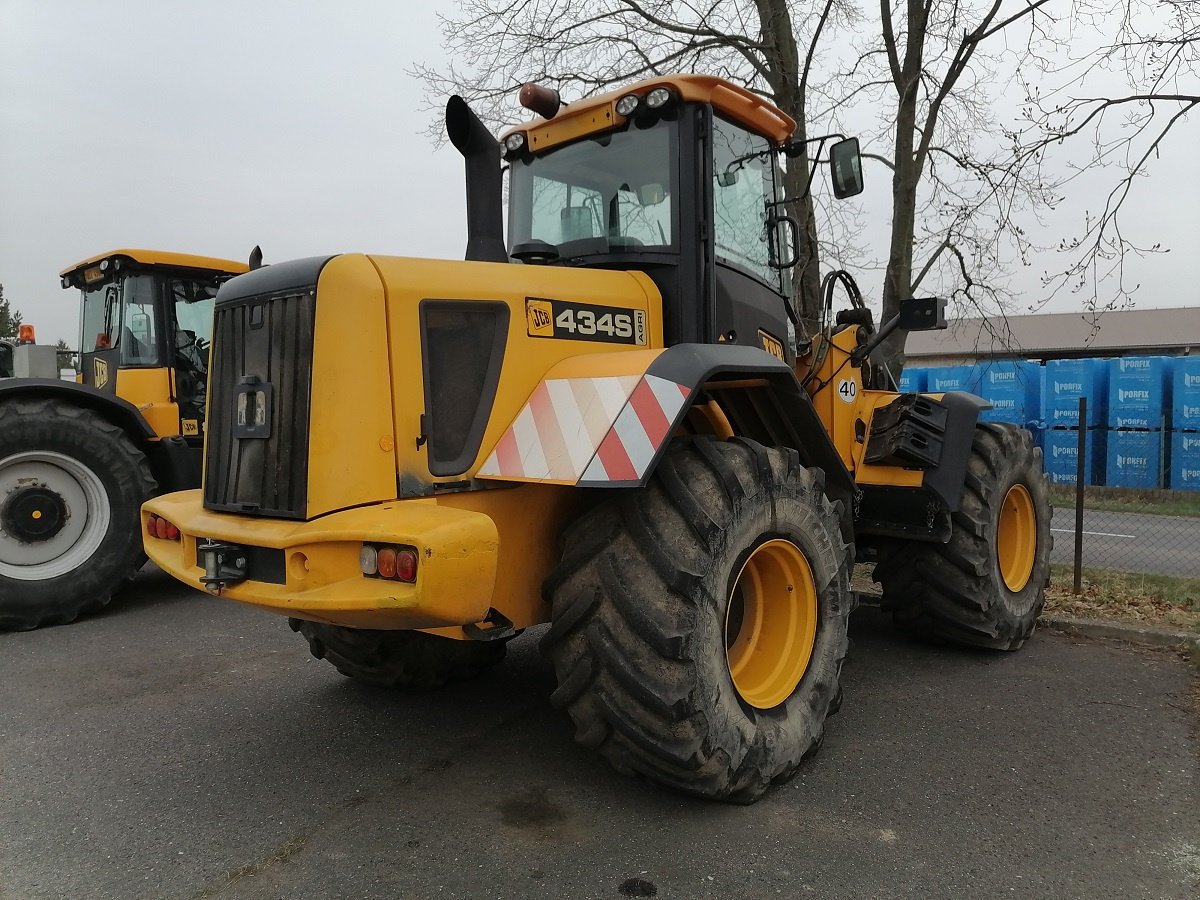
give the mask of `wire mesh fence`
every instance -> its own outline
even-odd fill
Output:
[[[1176,469],[1190,475],[1178,462],[1200,447],[1200,433],[1144,429],[1104,429],[1078,426],[1043,431],[1042,440],[1055,510],[1051,525],[1056,544],[1051,557],[1061,581],[1064,567],[1069,567],[1073,587],[1078,592],[1084,571],[1135,574],[1155,578],[1193,580],[1200,586],[1200,491],[1174,489],[1165,485],[1178,482]],[[1087,422],[1086,399],[1081,399],[1078,422]]]

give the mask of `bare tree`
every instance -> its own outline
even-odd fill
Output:
[[[1073,159],[1065,184],[1084,172],[1111,171],[1116,175],[1099,208],[1087,211],[1080,233],[1064,239],[1057,247],[1067,264],[1042,276],[1051,294],[1065,289],[1080,294],[1084,309],[1093,313],[1130,304],[1138,285],[1129,283],[1125,268],[1127,258],[1166,251],[1159,243],[1142,246],[1126,236],[1119,217],[1139,177],[1147,172],[1168,137],[1200,103],[1200,3],[1189,0],[1132,0],[1080,23],[1080,44],[1087,48],[1067,55],[1042,69],[1037,80],[1025,79],[1024,129],[1014,137],[1022,164],[1057,151]]]
[[[515,112],[510,99],[521,82],[538,81],[558,87],[566,96],[596,92],[636,78],[677,71],[699,71],[720,75],[768,97],[797,121],[796,140],[841,129],[852,110],[870,107],[881,123],[876,136],[887,148],[867,146],[868,154],[892,173],[892,227],[882,289],[884,320],[917,289],[950,293],[979,308],[1004,299],[999,236],[1006,233],[1019,249],[1023,242],[1013,214],[1054,200],[1053,187],[1041,179],[1035,165],[1013,168],[1011,148],[978,137],[1000,132],[990,117],[986,85],[1003,59],[1012,68],[1047,39],[1050,20],[1040,12],[1048,0],[1003,0],[973,4],[968,0],[910,0],[898,5],[882,0],[877,35],[847,0],[814,0],[803,6],[782,0],[683,0],[600,0],[585,7],[562,0],[461,0],[458,15],[443,18],[444,43],[454,63],[445,71],[423,66],[413,70],[430,84],[433,97],[462,92],[494,123],[505,123]],[[820,317],[820,241],[811,197],[798,200],[795,217],[804,225],[794,285],[798,310],[807,329]],[[788,164],[783,185],[788,197],[799,197],[812,161],[803,156]],[[897,334],[886,351],[901,363],[904,334]],[[999,55],[987,57],[984,47],[998,43]],[[867,39],[851,40],[851,31],[871,33]]]

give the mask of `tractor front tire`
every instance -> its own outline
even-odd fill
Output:
[[[136,574],[146,558],[142,548],[139,509],[157,488],[146,459],[122,429],[92,411],[57,399],[8,399],[0,404],[0,630],[28,630],[42,626],[64,624],[108,604],[115,592]]]
[[[465,680],[502,661],[506,653],[506,641],[480,641],[458,640],[411,630],[374,630],[343,627],[290,618],[289,627],[305,636],[314,657],[327,660],[343,675],[377,687],[435,689],[455,681]]]
[[[627,491],[582,515],[567,531],[562,559],[543,587],[552,608],[552,624],[541,645],[553,662],[559,684],[551,699],[574,719],[577,742],[599,751],[620,773],[637,774],[697,796],[734,802],[752,803],[774,782],[787,779],[821,743],[826,717],[836,709],[852,601],[847,573],[853,550],[840,537],[840,508],[825,497],[823,473],[803,468],[793,450],[766,448],[750,441],[692,438],[675,441],[645,488]]]
[[[1016,651],[1031,636],[1044,603],[1050,568],[1052,510],[1040,450],[1033,445],[1029,431],[1009,424],[981,423],[976,427],[960,510],[952,515],[952,534],[947,544],[897,541],[884,546],[873,577],[883,588],[882,605],[901,629],[919,637],[984,648]]]

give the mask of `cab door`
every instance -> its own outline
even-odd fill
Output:
[[[711,315],[712,340],[760,347],[791,363],[793,353],[788,335],[784,290],[790,290],[790,281],[772,263],[767,231],[769,204],[775,200],[778,171],[768,141],[715,115],[712,119],[712,159],[711,184],[714,262]]]

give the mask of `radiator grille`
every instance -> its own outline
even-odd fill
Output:
[[[204,499],[206,508],[250,515],[302,519],[306,514],[310,402],[315,306],[313,289],[242,299],[230,304],[219,303],[215,311],[211,391],[208,408]],[[272,387],[262,395],[270,397],[268,437],[238,437],[238,388],[256,381]]]

